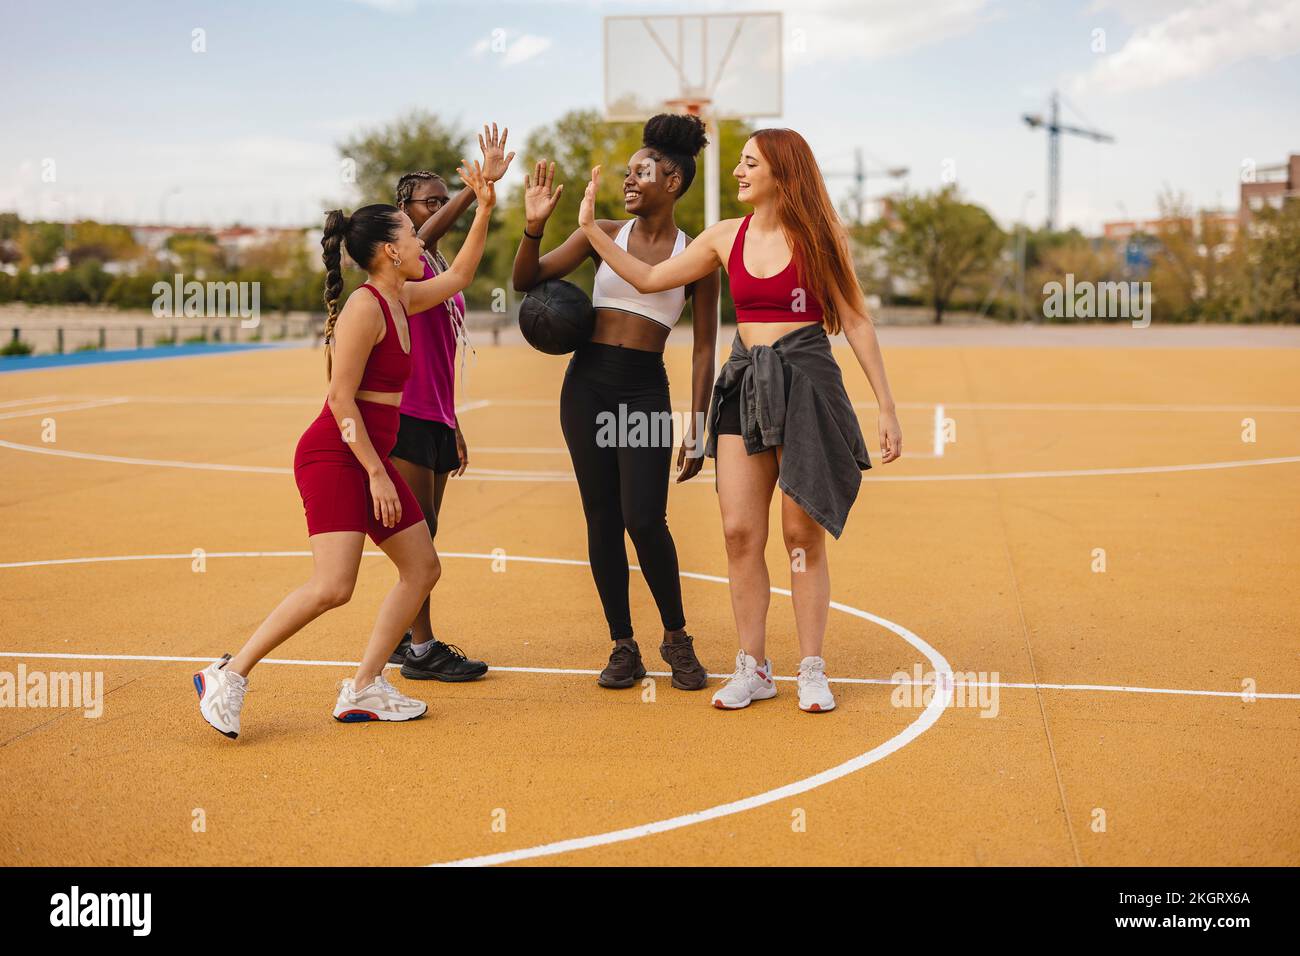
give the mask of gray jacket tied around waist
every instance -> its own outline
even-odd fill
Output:
[[[716,382],[710,404],[706,455],[716,458],[717,438],[715,431],[722,397],[738,387],[740,428],[748,455],[782,445],[778,486],[838,540],[861,485],[861,472],[872,467],[859,422],[844,388],[841,370],[833,355],[824,327],[810,324],[781,336],[770,346],[745,347],[738,335]],[[790,369],[789,396],[785,390],[785,367]]]

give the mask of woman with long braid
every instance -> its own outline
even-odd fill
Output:
[[[468,451],[455,410],[455,370],[457,349],[461,349],[462,361],[470,346],[464,325],[465,299],[460,292],[430,309],[410,315],[412,371],[402,395],[398,436],[390,458],[418,501],[435,542],[448,477],[462,475],[468,464]],[[424,282],[447,272],[449,266],[436,245],[474,201],[475,191],[466,187],[451,197],[446,182],[437,173],[423,170],[402,175],[396,186],[396,206],[410,217],[424,246]],[[390,659],[406,678],[461,682],[480,678],[489,670],[486,663],[468,658],[457,646],[435,639],[430,618],[430,600],[426,600]],[[484,178],[497,183],[506,173],[515,153],[504,154],[509,129],[499,132],[495,122],[479,136]]]
[[[791,561],[791,586],[801,661],[798,674],[799,707],[810,713],[834,709],[822,655],[830,592],[825,533],[839,537],[870,462],[860,426],[827,338],[842,331],[877,397],[882,464],[901,455],[901,433],[877,338],[853,269],[847,234],[830,201],[818,164],[805,139],[792,129],[760,129],[746,143],[734,172],[739,200],[754,207],[752,215],[711,225],[680,255],[652,265],[620,248],[593,217],[600,168],[594,169],[579,214],[580,226],[596,255],[642,294],[672,289],[726,267],[737,314],[737,336],[715,385],[709,413],[708,455],[716,457],[717,488],[727,552],[732,603],[740,643],[734,675],[711,698],[718,709],[738,709],[777,695],[770,661],[765,656],[769,577],[764,557],[771,499],[779,484],[783,540]]]
[[[332,714],[338,721],[404,721],[423,716],[428,705],[399,693],[383,676],[383,667],[438,578],[438,561],[421,508],[388,457],[396,438],[402,390],[411,368],[409,314],[430,309],[469,285],[481,258],[495,193],[478,166],[466,163],[458,170],[479,201],[474,222],[456,260],[442,275],[424,282],[423,246],[409,217],[393,206],[378,204],[357,209],[349,218],[340,209],[328,213],[322,243],[325,267],[327,397],[321,412],[302,435],[295,454],[294,472],[304,505],[314,565],[312,577],[282,600],[233,658],[228,654],[193,676],[202,717],[229,739],[237,738],[249,672],[260,660],[319,615],[351,599],[367,534],[389,556],[400,576],[381,606],[355,677],[343,682]],[[341,312],[341,248],[368,271],[367,282],[351,294]]]

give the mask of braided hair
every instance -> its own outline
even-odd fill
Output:
[[[678,197],[686,192],[692,182],[696,172],[695,156],[708,144],[705,125],[697,115],[661,113],[646,121],[643,132],[643,147],[649,149],[655,160],[663,164],[668,172],[679,172],[682,181],[681,192]]]
[[[418,183],[428,181],[436,181],[446,187],[446,182],[439,174],[426,170],[421,170],[405,174],[397,182],[395,202],[399,208],[405,203],[410,201]]]
[[[385,204],[373,204],[357,210],[349,217],[338,209],[327,212],[321,243],[325,271],[324,302],[327,312],[324,334],[326,350],[327,378],[332,371],[332,350],[334,333],[339,313],[338,303],[343,291],[342,264],[342,249],[346,248],[349,257],[361,267],[368,268],[375,259],[381,246],[397,238],[400,221],[398,208]]]

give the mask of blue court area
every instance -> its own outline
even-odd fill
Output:
[[[0,373],[60,367],[171,358],[301,346],[301,342],[290,342],[268,343],[217,343],[207,344],[197,343],[123,350],[102,350],[55,354],[0,357]]]

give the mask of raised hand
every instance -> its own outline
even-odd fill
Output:
[[[493,181],[487,178],[477,160],[471,165],[467,160],[462,159],[462,165],[457,168],[457,172],[467,187],[473,190],[480,209],[489,210],[495,205],[495,186]]]
[[[587,186],[580,206],[578,220],[579,226],[583,228],[594,227],[595,221],[595,200],[599,184],[600,165],[592,169],[591,179]]]
[[[493,122],[490,127],[485,123],[482,134],[478,136],[480,148],[483,156],[483,176],[491,182],[499,181],[506,173],[516,152],[504,153],[508,136],[508,128],[503,128],[498,137],[497,123]]]
[[[552,160],[549,165],[543,160],[537,162],[534,176],[525,176],[525,218],[527,223],[534,226],[544,224],[556,207],[563,188],[563,184],[553,188],[555,164]]]

